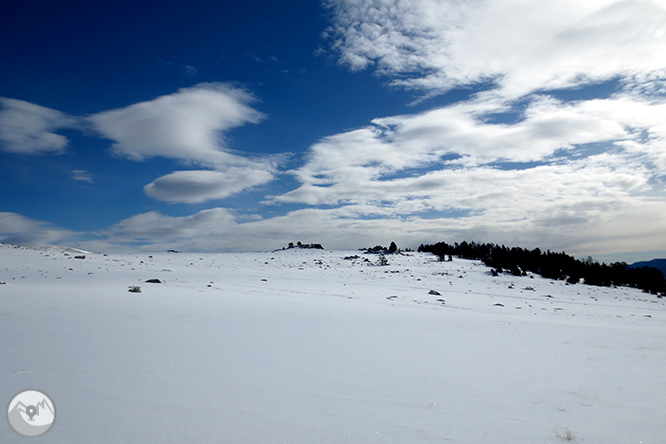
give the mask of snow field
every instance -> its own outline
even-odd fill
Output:
[[[666,443],[666,386],[662,380],[666,362],[666,308],[663,300],[632,289],[590,287],[533,277],[491,276],[487,267],[472,261],[439,262],[430,254],[391,255],[386,268],[367,264],[378,257],[354,252],[295,250],[255,253],[102,255],[51,250],[34,250],[0,245],[0,364],[0,399],[7,399],[24,388],[42,389],[53,398],[58,412],[55,426],[41,439],[50,443],[230,442],[235,443],[439,443],[444,442],[557,443],[568,429],[580,443]],[[0,443],[23,442],[5,423],[0,428]],[[128,286],[141,286],[142,293],[128,293]],[[153,277],[166,282],[161,284],[144,283]],[[342,259],[355,254],[361,259]]]

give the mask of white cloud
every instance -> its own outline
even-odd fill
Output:
[[[0,112],[0,141],[5,151],[28,154],[51,152],[62,153],[68,144],[67,138],[53,131],[62,128],[85,129],[86,123],[101,135],[114,141],[112,148],[114,154],[137,161],[159,156],[176,159],[215,170],[178,171],[157,179],[144,188],[147,195],[155,199],[173,202],[195,203],[224,198],[243,190],[272,180],[280,156],[246,157],[229,149],[224,136],[227,131],[247,123],[255,123],[263,119],[263,115],[248,105],[256,99],[244,89],[221,83],[207,83],[180,90],[176,93],[119,109],[102,112],[85,118],[67,116],[63,113],[19,100],[0,98],[3,108]],[[92,173],[82,170],[72,170],[72,179],[93,183]]]
[[[567,88],[617,78],[634,79],[652,73],[663,80],[666,76],[666,62],[661,55],[666,53],[666,6],[661,1],[639,0],[594,0],[528,1],[505,0],[460,2],[451,0],[341,0],[327,3],[334,13],[334,22],[327,33],[341,62],[354,70],[373,68],[378,74],[389,76],[393,85],[430,91],[445,91],[452,88],[491,80],[498,83],[498,91],[503,97],[516,98],[535,91]]]
[[[471,100],[416,115],[374,119],[373,124],[355,131],[332,136],[311,147],[306,164],[292,172],[302,186],[271,200],[275,202],[339,205],[376,205],[391,214],[415,215],[425,211],[466,211],[470,214],[452,220],[479,232],[489,226],[499,237],[505,228],[523,239],[537,233],[549,238],[540,228],[547,225],[564,240],[573,236],[558,229],[563,226],[590,234],[605,233],[612,239],[641,230],[641,220],[663,206],[662,190],[655,190],[666,173],[666,57],[666,4],[651,0],[530,1],[505,0],[460,2],[451,0],[341,0],[326,3],[333,12],[333,23],[326,33],[341,63],[353,70],[369,69],[388,78],[391,85],[424,91],[427,96],[445,92],[453,88],[480,85],[485,91],[475,94]],[[561,102],[544,94],[549,91],[575,88],[618,79],[625,89],[606,99]],[[507,172],[492,165],[497,162],[528,162]]]
[[[273,175],[268,170],[243,167],[229,167],[221,171],[198,170],[194,171],[177,171],[159,178],[144,187],[145,194],[154,199],[177,203],[199,203],[218,199],[222,199],[248,188],[266,183],[273,179]]]
[[[507,107],[482,101],[465,102],[415,115],[376,119],[374,125],[326,138],[311,148],[303,166],[291,172],[303,184],[297,189],[272,199],[276,202],[306,203],[311,205],[374,201],[394,202],[405,198],[405,192],[420,182],[422,195],[447,193],[442,187],[450,186],[448,181],[439,183],[434,179],[474,173],[474,168],[499,162],[535,162],[558,165],[572,158],[584,156],[583,151],[588,144],[602,144],[600,150],[622,152],[627,159],[640,158],[622,164],[641,177],[666,175],[666,124],[662,117],[666,115],[666,104],[639,100],[626,96],[620,96],[610,99],[563,103],[547,97],[538,97],[530,102],[517,122],[510,124],[499,124],[486,121],[495,112],[505,112]],[[578,163],[577,174],[585,175],[590,164]],[[400,180],[395,179],[396,174],[408,177]]]
[[[159,97],[151,101],[134,104],[124,108],[102,112],[85,118],[68,116],[60,112],[19,100],[0,98],[0,141],[5,151],[28,154],[52,153],[61,154],[70,143],[66,137],[54,132],[59,129],[72,128],[80,130],[90,124],[100,135],[114,141],[112,151],[117,155],[138,161],[153,157],[166,157],[210,166],[234,164],[257,164],[241,156],[231,153],[225,141],[225,132],[248,123],[257,123],[263,119],[263,114],[249,106],[256,99],[244,89],[223,83],[207,83],[188,88],[184,88],[173,94]]]
[[[222,83],[209,83],[179,90],[173,94],[159,97],[151,101],[139,103],[120,109],[103,112],[89,117],[90,122],[102,135],[115,141],[112,148],[115,154],[137,161],[157,156],[175,159],[203,166],[212,170],[177,171],[159,178],[144,187],[144,191],[150,198],[176,203],[198,203],[224,198],[248,188],[265,183],[273,179],[276,159],[266,157],[254,159],[247,158],[229,149],[224,136],[227,131],[248,123],[256,123],[263,119],[263,115],[248,105],[256,100],[246,90]]]
[[[630,94],[619,94],[608,99],[562,102],[547,96],[531,96],[519,111],[502,101],[481,97],[419,114],[376,119],[368,127],[328,137],[311,147],[304,165],[291,172],[302,186],[283,195],[272,197],[268,202],[339,206],[333,210],[311,210],[327,221],[317,221],[315,226],[335,229],[355,239],[397,238],[402,242],[420,242],[467,239],[563,250],[576,254],[586,254],[663,248],[665,224],[653,218],[666,207],[661,190],[655,190],[666,171],[666,128],[663,118],[666,113],[664,101],[649,100]],[[493,123],[497,113],[517,113],[509,123]],[[284,218],[297,217],[291,213]]]
[[[121,221],[103,233],[108,237],[110,245],[119,245],[131,243],[140,243],[146,245],[146,249],[155,250],[163,250],[175,248],[191,251],[195,250],[214,251],[222,244],[229,242],[229,238],[222,239],[216,237],[224,235],[228,236],[235,225],[234,217],[228,210],[221,208],[215,208],[196,213],[190,216],[180,217],[166,216],[156,212],[143,213]]]
[[[17,245],[45,245],[56,244],[64,239],[72,237],[78,234],[73,232],[55,227],[50,223],[31,219],[16,213],[8,212],[0,212],[0,242]]]
[[[192,77],[196,76],[199,72],[199,71],[196,67],[189,65],[185,65],[184,67],[183,65],[183,70],[186,75]]]
[[[503,203],[498,208],[481,213],[458,217],[423,218],[415,216],[405,218],[395,217],[392,209],[362,205],[349,205],[331,209],[301,209],[273,218],[240,222],[228,209],[216,208],[181,217],[168,216],[153,212],[141,214],[120,222],[105,232],[109,245],[139,245],[140,250],[153,251],[176,249],[187,251],[261,250],[278,248],[296,240],[320,243],[330,249],[353,249],[396,241],[400,247],[415,247],[424,242],[451,241],[464,239],[565,251],[571,254],[591,254],[615,252],[666,249],[666,239],[660,235],[666,228],[666,221],[660,215],[666,211],[666,203],[659,201],[622,199],[588,202],[589,193],[578,201],[534,207],[535,214],[526,214],[521,211],[528,206],[515,199],[519,206],[513,210]],[[535,205],[537,197],[527,198]]]
[[[344,182],[334,184],[329,187],[303,187],[296,193],[282,196],[296,198],[304,196],[325,201],[333,195],[337,204],[344,204],[348,208],[364,209],[354,217],[365,217],[365,213],[386,218],[397,217],[416,219],[433,215],[440,218],[441,226],[450,226],[450,222],[464,225],[471,231],[484,227],[496,226],[499,232],[514,226],[517,235],[536,238],[535,233],[545,233],[546,225],[538,221],[549,220],[553,222],[550,233],[584,229],[602,219],[621,212],[629,206],[652,200],[639,194],[650,189],[648,183],[651,177],[649,170],[626,156],[603,154],[555,165],[543,165],[526,169],[507,170],[485,167],[461,168],[438,170],[409,177],[383,180],[360,180],[356,183]],[[641,215],[636,214],[635,223],[640,225]],[[453,214],[449,216],[438,216],[441,212]],[[628,226],[624,233],[633,231]],[[529,230],[524,225],[532,225]]]
[[[150,212],[137,215],[119,222],[107,230],[96,233],[97,239],[85,241],[77,240],[82,234],[59,229],[46,222],[36,221],[14,213],[0,213],[0,242],[24,245],[66,244],[91,251],[126,251],[130,250],[161,251],[172,249],[187,251],[264,250],[282,247],[297,240],[307,243],[318,242],[331,249],[353,249],[396,241],[400,247],[415,247],[424,242],[473,240],[543,248],[575,254],[597,254],[615,252],[666,249],[666,239],[661,235],[666,229],[666,221],[662,216],[666,211],[666,203],[659,201],[626,199],[621,196],[594,201],[594,189],[572,203],[564,199],[554,205],[538,205],[539,195],[523,195],[530,205],[507,196],[488,211],[457,217],[396,217],[392,208],[368,205],[347,205],[332,209],[303,209],[267,219],[247,220],[224,208],[211,208],[188,216],[176,217]],[[509,188],[512,177],[497,178],[490,186],[501,185],[494,199]],[[601,173],[586,180],[590,186],[599,190],[604,188],[595,184],[604,177]],[[543,183],[548,182],[554,175],[544,174]],[[532,208],[535,214],[523,213],[524,208]],[[572,171],[570,180],[578,180]],[[502,173],[488,171],[489,175]]]
[[[214,208],[183,217],[172,217],[153,212],[141,214],[120,222],[105,233],[111,245],[140,243],[143,250],[154,251],[173,249],[188,251],[261,250],[279,248],[297,240],[307,243],[314,242],[323,243],[326,248],[343,248],[356,249],[360,245],[375,242],[383,235],[390,233],[396,234],[404,226],[399,220],[364,220],[347,218],[358,214],[357,210],[342,208],[333,210],[307,209],[294,211],[285,216],[243,222],[239,222],[228,209]]]
[[[666,32],[666,6],[661,1],[564,0],[560,1],[474,0],[342,0],[329,3],[335,21],[327,32],[340,61],[354,70],[369,69],[389,79],[391,85],[424,91],[426,95],[484,83],[485,90],[467,101],[417,114],[379,118],[364,127],[327,137],[309,149],[304,164],[290,172],[301,185],[295,190],[267,198],[268,203],[329,205],[335,208],[305,208],[267,219],[247,220],[219,207],[180,218],[153,212],[136,215],[109,228],[97,245],[141,244],[146,250],[180,249],[184,250],[263,249],[280,247],[290,241],[319,242],[330,248],[355,248],[395,240],[400,246],[415,246],[422,242],[466,239],[554,249],[581,254],[666,248],[666,205],[661,188],[666,171]],[[99,133],[114,141],[115,154],[138,161],[158,156],[181,160],[210,170],[177,171],[154,180],[143,189],[149,197],[170,202],[195,203],[219,199],[272,180],[276,169],[272,161],[249,159],[229,150],[223,135],[237,126],[260,121],[263,116],[250,106],[253,99],[246,91],[225,84],[204,84],[150,101],[90,116],[89,121]],[[595,84],[618,79],[624,88],[608,98],[564,102],[547,95],[548,91]],[[20,134],[55,136],[63,115],[36,106],[27,113],[36,120]]]
[[[257,123],[263,118],[262,114],[249,106],[254,100],[253,96],[243,89],[220,83],[210,83],[182,89],[173,94],[159,97],[151,101],[134,104],[125,108],[102,112],[91,116],[89,120],[97,131],[105,137],[114,141],[112,149],[115,154],[138,161],[157,156],[209,165],[235,163],[244,163],[245,159],[229,152],[224,137],[224,132],[247,123]]]
[[[662,189],[666,166],[666,55],[666,6],[662,1],[566,0],[560,1],[472,0],[343,0],[326,2],[333,13],[333,23],[326,33],[340,62],[354,71],[368,69],[388,79],[391,86],[423,91],[427,97],[455,88],[480,87],[471,100],[417,114],[376,119],[364,128],[328,137],[310,148],[305,164],[291,172],[302,185],[293,191],[271,198],[271,202],[337,205],[364,210],[353,218],[363,219],[368,211],[384,222],[364,221],[385,226],[402,225],[402,232],[418,233],[425,239],[472,239],[566,250],[577,254],[663,248],[666,228],[658,214],[666,208]],[[546,95],[548,91],[578,88],[617,79],[624,89],[607,99],[562,102]],[[514,163],[500,168],[497,162]]]
[[[22,154],[44,154],[49,153],[62,154],[70,143],[65,136],[54,132],[59,129],[78,127],[78,120],[57,111],[20,100],[5,98],[0,98],[0,104],[2,108],[0,112],[0,147],[7,152]]]
[[[72,179],[78,181],[82,181],[90,183],[94,182],[92,174],[85,170],[72,170]]]

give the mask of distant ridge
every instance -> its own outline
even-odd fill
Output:
[[[49,252],[73,253],[78,254],[91,254],[91,252],[70,247],[64,246],[52,246],[48,245],[44,246],[22,246],[10,244],[0,243],[0,246],[11,248],[18,248]]]
[[[655,268],[659,270],[666,276],[666,259],[655,259],[648,261],[640,261],[629,265],[630,268],[637,268],[648,267]]]

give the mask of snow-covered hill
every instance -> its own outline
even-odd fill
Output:
[[[36,250],[0,245],[0,402],[27,387],[45,391],[55,402],[58,412],[55,426],[42,439],[51,443],[105,442],[216,443],[556,443],[570,434],[581,443],[666,443],[666,383],[666,307],[664,300],[627,288],[598,288],[533,277],[492,276],[481,263],[469,261],[438,262],[431,254],[388,255],[389,266],[373,266],[378,256],[317,250],[292,250],[260,253],[103,255],[59,250]],[[24,442],[6,424],[0,427],[0,443]],[[141,293],[128,292],[129,286],[141,286]]]

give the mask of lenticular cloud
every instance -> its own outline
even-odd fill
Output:
[[[173,94],[159,97],[151,101],[134,104],[125,108],[107,111],[91,116],[88,120],[101,135],[114,141],[112,149],[117,155],[138,161],[153,157],[163,157],[209,164],[219,164],[237,160],[238,156],[225,152],[226,144],[223,137],[224,132],[247,123],[257,123],[263,118],[262,114],[249,106],[254,99],[247,91],[220,83],[211,83],[182,89]]]
[[[55,110],[47,108],[17,99],[0,98],[0,148],[8,152],[20,154],[63,154],[69,144],[69,139],[55,131],[63,129],[76,127],[80,124],[77,119]]]
[[[153,199],[167,201],[174,203],[196,203],[225,198],[245,189],[268,182],[273,179],[273,175],[266,170],[246,167],[230,167],[220,171],[199,170],[193,171],[177,171],[159,178],[144,187],[145,193]]]

